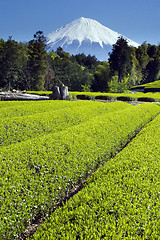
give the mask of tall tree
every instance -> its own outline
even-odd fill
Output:
[[[6,57],[5,59],[5,53],[6,43],[2,38],[0,41],[0,88],[4,88],[5,87],[7,83],[7,79],[5,77],[6,73],[5,62]]]
[[[93,76],[89,73],[88,69],[85,68],[81,66],[76,62],[73,62],[69,59],[71,58],[66,57],[66,55],[64,52],[64,58],[60,57],[53,58],[52,62],[52,66],[55,76],[54,80],[54,84],[59,85],[63,84],[68,86],[69,90],[76,91],[82,91],[83,88],[82,85],[90,86],[93,79]]]
[[[157,46],[155,45],[148,44],[147,49],[147,53],[149,57],[149,58],[153,58],[157,57],[158,54],[159,56],[159,51]]]
[[[12,37],[9,37],[9,38],[5,44],[2,40],[1,43],[1,65],[1,87],[5,87],[9,89],[12,88],[14,88],[18,79],[19,67],[20,69],[19,62],[18,53],[19,47],[17,42],[13,40],[12,41]]]
[[[45,76],[45,82],[44,86],[46,91],[49,91],[53,89],[53,86],[57,85],[55,83],[55,76],[52,66],[52,59],[53,61],[54,59],[53,54],[55,53],[51,52],[52,53],[48,54],[47,60],[46,64],[47,68]],[[53,56],[53,59],[52,58]]]
[[[84,66],[84,67],[90,69],[88,70],[93,72],[94,70],[100,63],[95,56],[91,56],[90,53],[87,57],[84,53],[80,53],[74,56],[72,54],[71,61],[74,62],[76,61],[79,65]]]
[[[47,67],[46,66],[46,61],[47,53],[45,49],[46,45],[46,39],[44,36],[42,31],[39,31],[34,34],[34,39],[30,41],[29,40],[28,51],[29,56],[28,65],[30,76],[30,89],[33,90],[42,90],[44,89],[45,77]]]
[[[160,79],[160,57],[156,56],[158,57],[153,58],[152,57],[146,67],[146,72],[148,73],[147,75],[146,82],[152,82]]]
[[[131,69],[130,69],[128,82],[127,85],[128,83],[128,88],[131,88],[133,86],[140,84],[140,83],[142,79],[142,75],[141,68],[139,62],[136,57],[136,48],[134,47],[130,47],[131,59]]]
[[[108,84],[110,80],[110,67],[108,62],[102,62],[102,63],[98,65],[95,71],[94,76],[94,80],[92,86],[93,91],[107,92],[108,90]]]
[[[146,67],[149,62],[150,59],[147,51],[148,49],[148,47],[145,41],[144,43],[137,48],[136,53],[136,57],[139,62],[140,67],[141,69],[142,75],[142,79],[141,83],[145,83],[148,75],[148,72],[146,71]]]
[[[111,54],[110,52],[109,60],[112,76],[117,72],[118,74],[118,81],[121,82],[124,77],[128,76],[129,71],[130,73],[131,65],[131,60],[130,49],[127,42],[123,37],[119,37],[116,43],[113,46]]]

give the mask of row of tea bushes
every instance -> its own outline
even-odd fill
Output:
[[[160,80],[156,81],[148,83],[145,84],[132,87],[131,90],[141,89],[145,92],[160,92]]]
[[[38,230],[30,239],[38,240],[49,239],[76,239],[111,239],[115,240],[120,239],[132,239],[136,240],[141,239],[146,239],[160,240],[160,147],[160,115],[159,115],[150,123],[134,138],[130,144],[100,169],[90,178],[81,191],[72,198],[61,208],[57,209],[45,223]]]
[[[133,102],[131,101],[149,102],[160,102],[160,93],[150,93],[152,92],[146,93],[141,92],[133,93],[110,93],[92,92],[70,92],[70,96],[71,95],[78,98],[76,99],[91,100],[96,100],[94,99],[100,100],[117,101],[115,100],[122,101],[126,101]]]
[[[122,101],[144,101],[151,102],[152,99],[152,102],[157,101],[155,102],[160,102],[160,92],[153,92],[152,94],[152,91],[144,93],[142,92],[138,92],[120,93],[114,93],[90,92],[79,92],[73,91],[75,92],[69,92],[69,99],[76,99],[76,96],[78,99],[87,100],[93,100],[97,99],[110,100],[121,100],[122,97]],[[51,93],[50,91],[46,92],[40,91],[41,92],[35,91],[31,91],[27,93],[31,93],[41,95],[50,95]],[[142,100],[141,99],[142,97]]]
[[[62,107],[62,100],[59,105],[61,109],[60,110],[48,111],[43,113],[39,113],[31,115],[27,115],[19,117],[7,118],[2,118],[0,121],[0,146],[6,145],[26,140],[33,137],[37,137],[41,135],[45,135],[49,133],[52,133],[60,131],[72,126],[88,120],[96,116],[120,110],[127,108],[132,108],[133,106],[129,104],[125,103],[111,103],[107,104],[99,102],[89,102],[86,106],[86,102],[76,102],[79,104],[71,104],[68,101],[68,108],[66,103],[65,105],[66,107],[64,110]],[[43,107],[39,110],[42,111]],[[46,101],[46,107],[48,106]],[[42,106],[45,106],[42,102]]]
[[[96,117],[84,123],[71,127],[66,130],[45,136],[28,140],[24,142],[13,144],[0,148],[0,200],[0,239],[13,239],[17,237],[25,231],[25,227],[35,220],[38,217],[47,217],[50,212],[63,197],[78,183],[80,183],[99,166],[102,165],[128,142],[145,124],[153,119],[160,111],[159,105],[154,104],[144,104],[130,108]]]
[[[0,101],[0,120],[3,118],[11,118],[15,117],[26,116],[35,114],[42,113],[55,110],[65,109],[70,107],[72,108],[76,108],[80,106],[93,106],[96,104],[93,102],[83,101],[83,103],[80,101],[60,101],[54,100],[56,101],[50,100],[46,100],[48,101],[16,101],[10,101],[6,102]]]

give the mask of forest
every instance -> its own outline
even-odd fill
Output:
[[[52,91],[53,86],[62,84],[67,85],[70,91],[114,92],[124,92],[134,86],[155,81],[160,79],[160,45],[152,45],[145,42],[137,48],[128,45],[127,41],[121,36],[112,47],[112,50],[109,54],[109,59],[106,54],[106,61],[101,62],[94,56],[82,54],[71,55],[60,47],[54,52],[47,52],[46,38],[41,30],[34,34],[33,39],[26,43],[17,42],[10,36],[7,41],[0,39],[0,89],[5,90],[5,91],[15,89],[19,90]]]

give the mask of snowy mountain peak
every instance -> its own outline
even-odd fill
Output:
[[[82,17],[78,19],[51,33],[47,36],[48,40],[48,47],[49,51],[52,50],[56,50],[60,45],[66,51],[67,51],[73,54],[77,54],[81,52],[85,52],[83,53],[88,54],[95,55],[98,59],[99,57],[98,56],[102,50],[105,51],[105,56],[107,56],[108,52],[106,52],[109,47],[111,48],[112,45],[116,43],[118,37],[122,36],[122,35],[104,26],[95,20],[88,18],[86,18]],[[124,37],[128,42],[128,44],[136,47],[140,46],[137,43],[125,37]],[[97,53],[99,47],[99,54]],[[107,45],[107,49],[106,48]]]

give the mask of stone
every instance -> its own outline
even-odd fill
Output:
[[[64,85],[63,84],[60,88],[61,99],[64,100],[68,100],[69,93],[68,92],[68,87]]]
[[[60,91],[58,86],[54,86],[52,92],[52,97],[50,97],[54,100],[60,100],[61,98],[61,96]]]

